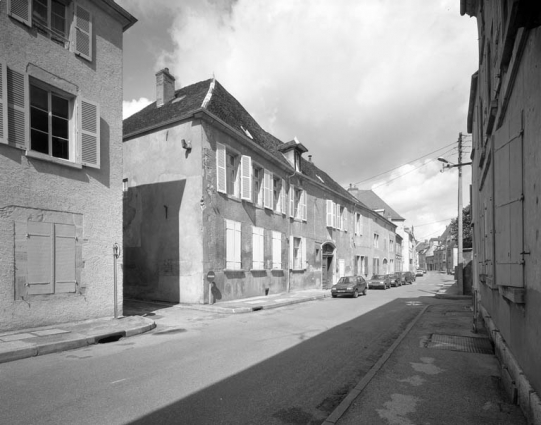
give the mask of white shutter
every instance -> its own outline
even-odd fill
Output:
[[[280,203],[281,213],[285,215],[286,213],[287,215],[286,202],[286,184],[284,179],[282,179],[282,185],[280,193]]]
[[[8,118],[7,120],[8,113],[7,90],[7,69],[6,65],[4,61],[0,60],[0,143],[8,143]]]
[[[264,269],[264,228],[253,227],[253,263],[252,268],[258,270]]]
[[[79,139],[81,150],[81,163],[86,166],[96,168],[100,168],[100,121],[99,104],[84,99],[80,99],[79,106]]]
[[[241,160],[241,199],[246,200],[252,202],[252,164],[250,156],[242,155]]]
[[[305,237],[301,238],[301,269],[307,269],[306,249],[306,248],[307,241]]]
[[[273,183],[272,175],[269,171],[265,169],[264,172],[263,186],[264,190],[264,207],[267,208],[272,209],[273,205],[273,194],[272,181]]]
[[[28,75],[25,73],[20,73],[7,67],[7,86],[8,116],[8,142],[13,145],[22,149],[26,149],[29,132],[29,96]]]
[[[300,199],[301,207],[301,218],[303,221],[307,221],[307,203],[306,198],[307,200],[307,195],[305,190],[303,190],[301,194],[301,201]]]
[[[226,229],[226,269],[237,270],[241,269],[241,223],[225,219]]]
[[[334,206],[335,206],[333,213],[334,213],[333,220],[333,227],[336,229],[340,228],[339,227],[338,221],[340,206],[339,204],[335,204]]]
[[[28,221],[27,226],[27,294],[31,295],[38,294],[50,294],[54,293],[53,280],[53,261],[52,224],[50,223]]]
[[[88,11],[76,3],[75,8],[74,27],[75,25],[75,44],[74,49],[75,53],[92,62],[92,16],[89,11]]]
[[[32,0],[8,0],[7,5],[8,14],[15,19],[21,22],[30,27],[32,26]]]
[[[289,215],[291,218],[295,218],[294,211],[295,194],[295,190],[294,185],[290,184],[289,191]]]
[[[344,207],[343,220],[343,229],[346,233],[348,230],[347,224],[348,222],[348,216],[349,212],[346,207]]]
[[[76,289],[75,260],[75,251],[76,247],[75,240],[76,235],[75,230],[75,225],[55,224],[55,243],[54,247],[55,257],[54,279],[55,287],[55,293],[74,293]]]
[[[279,232],[273,231],[272,234],[272,268],[275,269],[280,269],[282,268],[281,259],[281,233]]]
[[[217,191],[223,193],[227,193],[226,176],[226,149],[224,145],[217,143],[216,146],[216,164],[217,186]]]
[[[329,227],[333,227],[333,211],[334,207],[333,202],[332,200],[326,200],[326,226]]]

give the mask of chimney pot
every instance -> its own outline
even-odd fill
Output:
[[[308,155],[309,161],[312,162],[312,155]]]

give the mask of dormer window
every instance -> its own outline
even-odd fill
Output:
[[[301,158],[302,154],[308,151],[305,146],[300,143],[295,137],[294,140],[284,144],[277,149],[284,155],[284,156],[296,172],[301,172]]]

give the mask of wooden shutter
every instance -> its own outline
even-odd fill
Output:
[[[301,238],[301,248],[300,246],[301,252],[301,269],[307,269],[307,265],[306,250],[307,241],[305,237]]]
[[[269,171],[265,169],[264,172],[263,184],[264,194],[264,207],[267,208],[272,209],[273,205],[273,192],[272,181],[273,183],[272,173]]]
[[[243,155],[241,158],[241,199],[246,200],[252,202],[252,164],[250,156]]]
[[[348,216],[349,212],[347,208],[345,207],[344,206],[343,224],[343,229],[346,233],[348,230]]]
[[[286,184],[284,179],[282,179],[282,185],[280,193],[280,202],[281,206],[280,206],[282,215],[283,214],[287,214],[286,203]]]
[[[75,44],[74,49],[75,53],[92,62],[92,16],[89,11],[77,4],[76,3],[75,8],[74,27],[75,25]]]
[[[29,131],[29,96],[28,75],[24,73],[20,73],[7,67],[7,86],[8,116],[8,142],[13,145],[22,149],[26,149]]]
[[[53,280],[53,236],[52,238],[53,227],[51,223],[37,222],[28,221],[27,226],[27,294],[31,295],[42,294],[50,294],[54,293]]]
[[[81,163],[87,167],[100,168],[100,121],[99,104],[84,99],[80,99],[79,106],[79,118],[78,122],[79,136],[79,141],[81,152]]]
[[[333,202],[332,200],[326,200],[326,226],[329,227],[333,227],[333,211],[334,207]]]
[[[225,220],[226,224],[226,269],[237,270],[241,269],[241,223],[230,220]]]
[[[216,164],[217,186],[217,191],[223,193],[227,193],[226,176],[226,149],[224,145],[217,143],[216,146]]]
[[[300,202],[301,206],[301,218],[303,221],[307,221],[307,195],[305,190],[303,190],[301,194],[301,198]]]
[[[339,223],[338,219],[339,217],[340,205],[338,204],[333,205],[335,206],[333,213],[334,213],[333,220],[333,226],[335,229],[339,229]]]
[[[295,218],[294,201],[295,203],[295,190],[294,185],[290,184],[289,193],[289,214],[291,218]]]
[[[76,242],[75,225],[55,224],[55,242],[54,246],[55,260],[54,277],[55,289],[55,293],[72,293],[76,291],[75,257]]]
[[[281,259],[281,233],[279,232],[273,231],[272,234],[272,255],[273,269],[280,269],[282,268]]]
[[[8,113],[7,90],[7,69],[6,65],[4,61],[0,60],[0,143],[8,143],[8,118],[7,120]]]
[[[294,249],[294,236],[290,235],[289,238],[289,264],[288,268],[290,269],[294,269],[294,259],[293,255]]]
[[[264,228],[253,227],[253,264],[252,268],[258,270],[264,269]]]
[[[8,10],[8,14],[13,18],[21,22],[30,27],[32,26],[32,0],[8,0],[7,5]]]

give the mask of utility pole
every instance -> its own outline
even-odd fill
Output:
[[[457,283],[458,291],[460,295],[464,294],[463,269],[463,234],[462,197],[462,134],[460,131],[458,141],[458,210],[458,231],[457,235],[458,245],[458,252]]]

